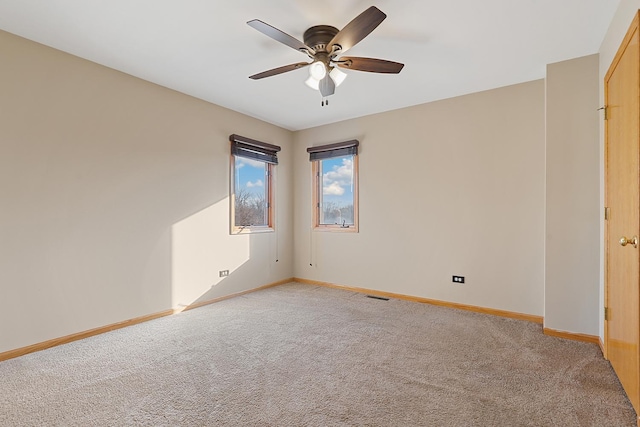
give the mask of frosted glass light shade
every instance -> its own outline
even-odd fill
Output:
[[[312,76],[310,76],[305,82],[306,85],[312,89],[317,90],[319,90],[319,80],[317,80]]]
[[[330,76],[334,82],[337,88],[346,78],[347,74],[343,72],[336,67],[334,67],[330,73]]]
[[[317,80],[321,80],[325,77],[327,72],[325,64],[319,61],[316,61],[311,64],[309,68],[309,72],[311,76]]]

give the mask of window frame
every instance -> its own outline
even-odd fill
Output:
[[[321,175],[321,161],[330,159],[331,157],[315,160],[311,160],[312,168],[312,228],[314,231],[348,233],[359,233],[359,227],[359,155],[356,149],[356,153],[347,154],[353,158],[353,203],[354,223],[346,228],[339,224],[320,224],[321,212],[320,213],[322,197],[321,195],[322,189],[323,179]],[[354,140],[343,143],[329,145],[321,147],[312,147],[306,150],[311,153],[319,151],[326,147],[328,151],[337,147],[339,150],[342,145],[355,142],[354,146],[357,148],[358,142]],[[345,157],[348,155],[340,155],[334,157]]]
[[[280,151],[280,147],[243,137],[234,134],[230,136],[231,147],[230,162],[230,234],[235,235],[261,233],[275,232],[275,173],[277,162],[276,152]],[[267,219],[266,224],[250,226],[239,226],[235,224],[236,198],[236,160],[238,157],[260,162],[265,164],[265,197],[267,205],[266,212]],[[238,144],[245,146],[254,146],[257,152],[263,151],[271,156],[275,159],[275,163],[267,161],[254,157],[244,156],[234,152],[234,144]]]

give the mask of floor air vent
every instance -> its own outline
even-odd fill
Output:
[[[388,301],[389,301],[389,298],[382,297],[370,295],[368,295],[365,297],[379,300]]]

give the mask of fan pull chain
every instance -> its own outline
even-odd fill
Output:
[[[321,102],[321,106],[328,106],[328,99],[324,99],[323,97],[323,100]]]

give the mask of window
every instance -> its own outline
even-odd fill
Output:
[[[308,148],[312,165],[313,183],[313,222],[315,230],[329,231],[358,232],[358,140],[353,140],[341,143]]]
[[[273,179],[275,166],[278,162],[277,153],[281,147],[235,135],[231,135],[231,183],[230,188],[231,198],[231,234],[274,231],[274,208]]]

